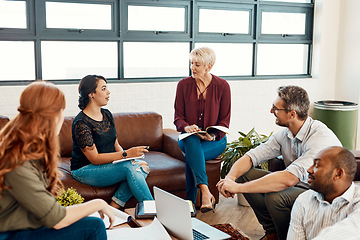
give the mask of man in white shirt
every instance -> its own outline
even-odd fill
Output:
[[[347,149],[340,147],[330,147],[320,152],[315,158],[313,164],[308,170],[310,189],[298,196],[294,204],[291,214],[291,220],[287,240],[321,239],[360,239],[360,186],[356,185],[352,182],[356,172],[357,166],[354,155]]]
[[[258,220],[263,227],[266,233],[261,239],[265,240],[286,239],[290,218],[290,214],[292,206],[297,196],[308,189],[308,177],[307,170],[312,164],[313,159],[318,152],[329,146],[341,146],[340,142],[333,132],[322,123],[309,117],[308,114],[310,103],[307,92],[303,88],[296,86],[287,86],[278,88],[278,96],[274,101],[270,112],[276,117],[276,124],[286,128],[274,134],[267,142],[248,152],[242,157],[238,159],[231,169],[228,175],[217,184],[218,189],[223,196],[228,197],[233,197],[235,193],[244,193],[245,197],[254,211]],[[285,170],[271,173],[254,167],[267,160],[273,158],[280,156],[281,154],[286,168]]]

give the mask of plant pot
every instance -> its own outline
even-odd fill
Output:
[[[249,207],[251,206],[249,204],[242,193],[238,193],[237,196],[238,204],[242,206]]]

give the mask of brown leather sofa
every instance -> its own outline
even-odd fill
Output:
[[[172,129],[163,129],[162,116],[153,112],[143,112],[141,113],[117,113],[113,114],[115,122],[118,139],[121,146],[125,149],[135,146],[144,145],[150,146],[149,153],[145,153],[145,161],[149,164],[150,172],[146,180],[151,191],[154,185],[172,193],[184,199],[186,194],[185,173],[185,159],[183,154],[177,144],[178,132]],[[106,187],[94,187],[80,183],[72,178],[70,172],[70,163],[72,147],[72,141],[71,126],[74,117],[66,117],[59,136],[61,149],[61,159],[59,167],[63,174],[62,181],[65,187],[73,187],[87,200],[97,198],[101,198],[109,202],[117,189],[117,185]],[[218,203],[219,194],[215,185],[220,179],[220,169],[221,161],[218,159],[205,162],[209,183],[210,190]],[[137,201],[133,198],[127,203],[126,207],[134,207]],[[197,205],[201,202],[198,197]]]
[[[150,152],[146,154],[145,160],[149,163],[150,173],[146,179],[150,189],[155,185],[185,199],[185,171],[184,156],[177,144],[177,140],[178,134],[175,130],[162,128],[162,116],[156,113],[116,113],[114,116],[119,142],[126,149],[138,145],[150,145]],[[95,198],[101,198],[109,202],[116,189],[116,185],[102,188],[89,186],[76,181],[70,176],[70,161],[72,148],[71,125],[74,117],[66,117],[60,133],[61,157],[59,167],[63,174],[62,180],[66,188],[73,187],[87,200]],[[220,159],[206,161],[206,168],[209,179],[209,186],[212,193],[215,197],[218,204],[219,194],[215,186],[220,178]],[[284,169],[283,161],[272,159],[269,163],[269,170],[274,171]],[[360,181],[360,150],[352,151],[356,158],[357,164],[357,172],[354,181]],[[0,130],[10,119],[0,115]],[[136,199],[132,199],[128,202],[126,207],[133,207],[136,203]],[[198,194],[197,203],[201,202]]]
[[[144,112],[142,113],[117,113],[113,114],[115,122],[118,139],[121,146],[125,149],[135,146],[142,145],[146,145],[150,146],[149,153],[146,153],[144,160],[149,164],[150,172],[146,180],[151,191],[154,185],[172,193],[182,198],[186,197],[185,170],[185,160],[184,155],[178,147],[177,140],[179,133],[172,129],[163,129],[162,116],[153,112]],[[65,188],[73,187],[84,197],[86,201],[96,198],[102,198],[109,203],[117,188],[117,185],[105,187],[95,187],[80,183],[72,178],[70,171],[70,162],[72,150],[72,137],[71,128],[74,117],[65,117],[63,125],[59,136],[61,151],[61,158],[59,162],[59,168],[63,174],[61,178]],[[220,159],[206,161],[206,168],[210,190],[216,199],[217,204],[219,200],[219,193],[215,185],[220,179],[220,169],[221,163]],[[127,202],[126,207],[134,207],[138,201],[133,197]],[[10,120],[6,117],[0,116],[0,129]],[[197,206],[201,202],[198,194]]]

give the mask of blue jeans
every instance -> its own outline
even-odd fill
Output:
[[[90,164],[79,169],[71,171],[73,178],[80,182],[84,183],[88,185],[99,187],[109,186],[117,183],[121,183],[120,184],[112,199],[116,203],[121,206],[124,207],[127,201],[134,195],[136,199],[140,202],[147,200],[154,200],[151,194],[145,179],[149,173],[144,171],[143,167],[140,166],[138,161],[132,160],[126,161],[114,164],[112,163],[97,165]]]
[[[217,141],[204,141],[195,135],[192,135],[178,142],[179,147],[185,154],[185,162],[186,184],[186,198],[192,201],[195,205],[196,201],[199,184],[204,184],[208,185],[208,181],[206,173],[205,165],[205,161],[213,159],[217,157],[225,150],[227,142],[226,135],[221,140]]]
[[[24,240],[22,239],[31,240],[49,240],[47,239],[56,240],[72,239],[83,240],[106,240],[107,236],[105,226],[103,220],[99,218],[95,217],[85,217],[72,224],[67,227],[58,230],[51,228],[41,227],[37,229],[31,229],[12,231],[4,232],[0,232],[0,240]]]

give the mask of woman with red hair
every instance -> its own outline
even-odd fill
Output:
[[[19,114],[6,125],[0,133],[0,239],[106,239],[106,230],[102,220],[95,217],[86,217],[97,210],[101,215],[105,214],[109,216],[111,223],[114,219],[114,214],[106,202],[98,199],[87,202],[83,204],[66,207],[60,206],[55,198],[63,184],[60,182],[58,169],[59,147],[58,136],[64,119],[65,99],[64,95],[55,85],[42,81],[37,81],[30,84],[23,92],[20,98]]]

